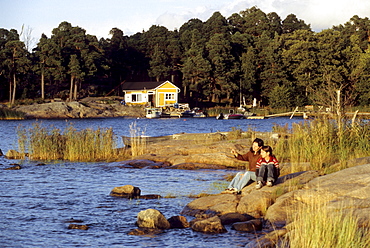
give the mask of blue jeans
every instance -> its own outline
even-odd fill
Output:
[[[257,181],[269,181],[274,182],[275,180],[275,171],[276,169],[273,164],[268,164],[266,165],[261,165],[261,167],[259,169],[259,173],[257,177]]]
[[[256,181],[256,173],[252,171],[247,171],[243,172],[238,172],[229,185],[228,188],[235,188],[239,191],[241,191],[245,186],[249,184],[251,180],[254,181]]]

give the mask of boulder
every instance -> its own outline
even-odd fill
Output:
[[[172,216],[174,217],[170,217],[168,220],[170,224],[170,228],[188,228],[190,225],[186,218],[187,217],[181,216]]]
[[[181,213],[181,214],[185,215],[194,216],[205,213],[211,215],[233,213],[237,212],[236,210],[239,200],[240,196],[236,195],[228,194],[222,194],[218,195],[214,195],[203,197],[196,199],[185,206]]]
[[[280,246],[279,243],[281,239],[287,232],[287,230],[285,229],[278,229],[266,234],[262,237],[252,241],[248,243],[245,247],[246,248],[253,248],[257,247],[262,248],[266,248],[283,247],[287,247],[283,245]]]
[[[228,213],[220,216],[221,222],[223,225],[227,225],[232,224],[238,222],[243,222],[248,221],[253,219],[253,217],[249,215],[237,213]]]
[[[247,214],[252,216],[255,218],[259,218],[264,215],[265,211],[274,203],[274,195],[270,192],[263,190],[253,190],[249,195],[243,196],[240,200],[238,205],[237,206],[236,212],[243,214]],[[267,188],[270,189],[272,188]]]
[[[243,222],[237,222],[232,225],[232,229],[239,231],[248,232],[252,232],[261,231],[262,229],[262,219],[258,218],[260,219],[255,219]]]
[[[353,213],[359,220],[359,226],[366,227],[370,227],[370,169],[370,164],[365,164],[345,169],[328,175],[315,178],[306,184],[306,188],[296,190],[280,196],[272,206],[266,211],[265,219],[276,225],[284,225],[287,218],[287,214],[297,209],[299,205],[304,204],[304,205],[315,204],[319,202],[324,205],[332,211]]]
[[[140,197],[141,191],[138,187],[135,187],[131,185],[124,185],[126,186],[115,187],[110,193],[111,196],[117,197],[121,197],[131,199]]]
[[[191,225],[192,230],[199,232],[208,233],[223,233],[227,232],[226,228],[222,225],[220,218],[217,216],[215,216],[210,218],[196,221]]]
[[[171,227],[170,223],[164,216],[160,211],[153,209],[149,209],[141,211],[138,213],[136,225],[141,228],[145,228],[164,229],[168,229]]]

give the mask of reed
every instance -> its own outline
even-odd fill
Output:
[[[78,131],[71,126],[66,131],[63,135],[66,137],[65,148],[65,159],[73,161],[86,161],[107,160],[116,155],[115,152],[116,145],[115,140],[115,136],[113,132],[112,128],[104,129],[99,128],[95,130],[91,129],[87,129]]]
[[[291,222],[287,227],[289,231],[285,238],[284,242],[287,247],[316,248],[347,247],[365,248],[370,246],[370,236],[366,230],[359,227],[358,218],[350,211],[344,211],[344,207],[336,211],[328,207],[328,203],[323,203],[322,200],[313,199],[307,204],[302,204],[290,212],[288,217]]]
[[[28,151],[31,159],[42,160],[59,160],[82,161],[93,161],[110,160],[111,158],[119,155],[116,148],[116,138],[111,128],[107,129],[103,129],[99,128],[95,130],[91,129],[87,129],[79,131],[72,126],[67,127],[62,133],[60,129],[52,127],[47,128],[42,126],[39,123],[35,123],[28,131],[20,127],[17,132],[18,136],[18,143],[21,151]]]
[[[25,118],[25,114],[22,112],[11,110],[7,108],[0,108],[0,119],[23,119]]]
[[[130,135],[131,141],[130,139],[131,148],[131,152],[132,156],[138,156],[144,154],[147,150],[148,141],[145,135],[146,128],[142,128],[138,127],[136,122],[134,122],[129,125],[130,129]]]
[[[345,168],[345,161],[355,158],[365,156],[369,156],[370,152],[370,145],[368,141],[370,138],[370,128],[369,124],[362,120],[352,123],[343,120],[341,132],[339,131],[336,121],[326,118],[319,118],[312,121],[293,124],[290,131],[280,127],[286,134],[287,138],[280,138],[275,145],[275,152],[281,160],[289,161],[292,165],[291,172],[296,172],[300,170],[299,164],[309,161],[312,170],[317,170],[325,172],[333,172],[333,168],[329,168],[334,164],[339,163],[343,165],[340,169]]]

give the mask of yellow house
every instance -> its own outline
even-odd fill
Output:
[[[122,89],[125,95],[124,97],[126,104],[137,105],[145,105],[149,104],[153,107],[162,107],[174,105],[176,103],[178,103],[178,93],[181,91],[178,87],[169,81],[160,82],[124,82],[122,85]]]

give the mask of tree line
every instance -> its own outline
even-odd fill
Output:
[[[181,100],[199,106],[203,104],[225,104],[237,106],[243,102],[250,103],[255,98],[263,104],[275,108],[301,106],[309,104],[332,105],[341,97],[341,102],[353,106],[370,106],[370,22],[368,18],[361,18],[355,15],[347,22],[319,32],[314,32],[310,26],[293,14],[288,15],[283,21],[274,11],[267,14],[257,7],[252,7],[226,18],[216,11],[206,22],[196,19],[190,19],[177,30],[169,31],[166,27],[154,25],[147,30],[127,37],[119,28],[112,28],[108,39],[102,38],[98,40],[96,36],[87,34],[84,29],[67,22],[60,23],[58,27],[53,29],[50,38],[43,34],[33,51],[27,51],[27,39],[21,41],[17,30],[0,28],[0,100],[12,103],[20,99],[36,99],[59,98],[73,100],[88,96],[102,96],[110,94],[122,95],[121,86],[128,81],[151,81],[170,80],[181,89]]]

